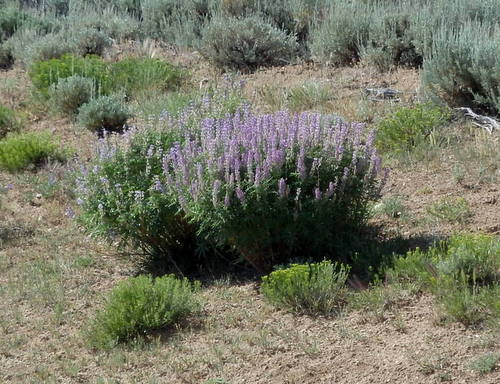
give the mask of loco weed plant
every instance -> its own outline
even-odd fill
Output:
[[[307,264],[294,264],[288,268],[275,271],[268,275],[263,277],[262,292],[270,302],[279,307],[294,311],[316,315],[321,314],[327,315],[339,309],[345,300],[347,292],[345,284],[349,273],[349,267],[328,261],[319,263]]]
[[[311,258],[338,257],[344,235],[362,226],[368,216],[368,202],[378,196],[380,185],[378,178],[380,160],[373,145],[374,133],[365,132],[362,124],[346,124],[331,117],[313,113],[293,114],[285,111],[270,115],[255,115],[248,106],[228,114],[234,106],[232,97],[228,93],[222,100],[223,109],[208,98],[191,105],[176,118],[167,113],[158,121],[159,126],[125,136],[126,142],[106,148],[101,161],[82,179],[83,205],[92,218],[93,223],[115,223],[109,228],[121,227],[128,215],[114,209],[115,204],[107,197],[122,192],[121,200],[132,201],[154,217],[156,235],[148,239],[150,225],[131,228],[131,232],[144,231],[142,236],[133,235],[148,249],[156,248],[155,240],[165,237],[163,224],[176,217],[194,226],[202,237],[223,247],[230,246],[261,271],[269,271],[273,264],[304,255]],[[115,156],[127,159],[118,163],[130,165],[123,169],[102,167],[106,162],[115,163]],[[158,201],[166,201],[161,210],[157,212]]]

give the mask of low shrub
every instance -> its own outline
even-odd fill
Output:
[[[186,279],[181,280],[171,275],[155,278],[143,275],[133,278],[129,278],[119,283],[111,292],[103,309],[98,312],[86,335],[91,346],[98,349],[110,349],[120,343],[131,341],[152,331],[170,326],[184,319],[189,315],[199,310],[200,304],[195,292],[200,288],[198,283],[193,284]]]
[[[14,6],[3,6],[0,10],[0,43],[5,40],[11,37],[22,24],[26,22],[30,19],[30,15],[18,7]]]
[[[86,128],[91,131],[101,134],[103,131],[112,132],[123,132],[124,126],[131,115],[127,107],[115,97],[105,96],[101,96],[83,105],[79,108],[77,118],[79,125]]]
[[[468,368],[477,373],[481,375],[484,375],[494,371],[500,361],[500,352],[488,352],[478,357],[477,357],[468,364]]]
[[[456,235],[448,241],[447,257],[437,264],[437,270],[441,273],[452,276],[457,277],[463,272],[467,276],[474,279],[470,283],[474,282],[482,285],[489,284],[500,281],[500,241],[493,237],[486,235]]]
[[[191,47],[199,45],[202,31],[210,16],[208,1],[190,0],[170,0],[166,1],[158,0],[143,0],[141,3],[141,15],[142,21],[141,25],[142,29],[147,36],[183,47]]]
[[[469,203],[464,198],[460,197],[445,197],[431,204],[427,209],[428,214],[432,217],[438,220],[448,222],[452,224],[458,223],[463,224],[467,222],[471,218],[472,214]]]
[[[317,110],[326,107],[327,104],[336,98],[332,87],[328,84],[313,82],[307,82],[300,86],[290,89],[287,96],[287,106],[293,111],[300,112],[310,110]]]
[[[4,137],[10,132],[16,131],[21,127],[21,122],[19,117],[16,112],[6,107],[0,105],[0,140]]]
[[[262,278],[262,282],[261,291],[270,302],[278,307],[293,311],[315,315],[321,314],[328,315],[339,309],[344,303],[347,295],[346,282],[349,271],[349,267],[328,261],[319,263],[305,264],[294,264],[289,268],[277,270]]]
[[[52,135],[48,133],[21,133],[17,134],[10,134],[4,139],[0,141],[0,168],[4,168],[10,172],[14,172],[31,167],[36,167],[50,160],[56,160],[63,161],[65,157],[64,153],[60,149],[58,144],[54,140]]]
[[[227,68],[250,71],[262,66],[284,65],[290,62],[296,53],[298,48],[295,37],[278,29],[259,16],[251,16],[243,18],[217,18],[212,20],[205,31],[203,37],[203,52],[207,59],[217,66]]]
[[[446,109],[428,104],[420,104],[413,107],[404,107],[399,109],[379,122],[377,128],[377,148],[385,152],[400,152],[409,151],[418,144],[423,142],[433,131],[441,126],[451,118],[450,112]]]
[[[97,29],[88,27],[77,30],[77,32],[73,34],[72,41],[76,48],[76,52],[83,56],[89,55],[93,55],[102,56],[106,48],[108,48],[112,45],[112,41],[107,34]]]
[[[183,77],[183,73],[179,69],[167,62],[158,59],[150,58],[127,58],[112,65],[110,70],[111,86],[115,92],[122,92],[129,96],[135,96],[138,92],[147,93],[155,91],[163,91],[175,89],[180,83]]]
[[[88,78],[93,80],[95,85],[96,93],[101,94],[108,94],[110,90],[108,67],[101,59],[95,56],[88,56],[84,58],[78,57],[71,55],[63,55],[61,58],[38,62],[34,63],[29,72],[29,75],[36,89],[43,95],[47,96],[50,86],[62,79],[76,75]]]
[[[496,237],[485,235],[456,235],[437,246],[432,247],[426,252],[419,250],[410,252],[404,257],[396,258],[393,267],[387,271],[387,277],[391,282],[407,284],[416,284],[421,291],[430,291],[435,295],[436,299],[446,318],[461,322],[468,326],[476,326],[490,320],[497,321],[500,316],[500,309],[497,298],[500,292],[500,277],[499,273],[500,263],[500,241]]]
[[[49,95],[51,102],[59,113],[68,117],[73,118],[75,117],[80,107],[91,100],[95,93],[95,85],[92,80],[78,75],[74,75],[66,78],[61,79],[56,83],[52,84],[49,89]]]

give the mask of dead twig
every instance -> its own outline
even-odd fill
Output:
[[[500,123],[494,119],[490,117],[477,114],[473,112],[471,108],[465,107],[459,107],[454,109],[462,112],[464,116],[468,117],[473,120],[472,122],[473,124],[486,130],[490,135],[496,130],[500,130]]]

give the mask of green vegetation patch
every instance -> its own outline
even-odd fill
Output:
[[[98,349],[109,349],[120,343],[130,341],[149,332],[169,326],[184,319],[200,309],[200,303],[196,295],[199,288],[199,283],[192,283],[185,279],[179,279],[172,275],[154,278],[144,275],[133,278],[129,278],[119,283],[111,292],[103,309],[97,313],[86,334],[89,344]]]
[[[65,155],[61,150],[59,146],[50,133],[37,133],[31,132],[29,133],[10,134],[4,139],[0,141],[0,167],[12,172],[14,172],[31,167],[36,167],[50,160],[64,161]]]
[[[392,269],[388,270],[387,275],[389,281],[415,285],[419,290],[432,292],[435,296],[445,319],[458,321],[468,326],[475,326],[485,323],[495,324],[500,317],[500,240],[492,235],[454,235],[447,241],[424,252],[418,249],[409,253],[403,257],[396,258]]]
[[[262,292],[270,302],[278,307],[293,311],[315,315],[321,314],[326,315],[331,314],[337,310],[344,304],[347,292],[346,283],[349,271],[349,267],[342,264],[325,261],[320,263],[302,264],[294,264],[289,268],[277,270],[268,275],[263,277],[263,282],[261,288]]]

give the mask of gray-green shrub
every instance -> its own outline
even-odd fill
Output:
[[[100,96],[83,105],[79,108],[77,119],[79,124],[89,130],[100,134],[104,131],[109,132],[119,132],[123,130],[124,126],[131,115],[126,105],[119,101],[116,97],[106,96]]]
[[[103,56],[104,50],[112,45],[112,41],[107,34],[99,30],[92,28],[87,27],[87,28],[78,29],[74,34],[72,38],[74,43],[76,47],[76,51],[83,56],[90,54],[94,55]]]
[[[98,312],[86,333],[88,343],[93,347],[99,349],[110,349],[120,343],[131,341],[138,337],[145,336],[149,332],[170,326],[196,312],[201,308],[200,302],[196,295],[199,288],[199,283],[192,283],[185,279],[179,279],[172,275],[154,278],[142,275],[121,281],[111,292],[103,309]]]
[[[478,22],[470,22],[455,30],[444,27],[437,33],[423,66],[422,83],[425,93],[434,100],[444,102],[452,106],[466,106],[475,107],[493,113],[500,113],[500,24],[492,25],[482,24]]]
[[[252,16],[243,18],[218,18],[211,21],[204,33],[203,40],[203,51],[206,58],[219,67],[243,70],[254,70],[261,66],[285,65],[291,62],[298,49],[296,38],[278,29],[264,19],[258,16]]]
[[[91,100],[95,93],[95,85],[94,80],[77,75],[76,75],[61,79],[56,83],[52,84],[49,90],[49,97],[51,102],[59,113],[68,117],[73,118],[75,117],[80,107]]]

